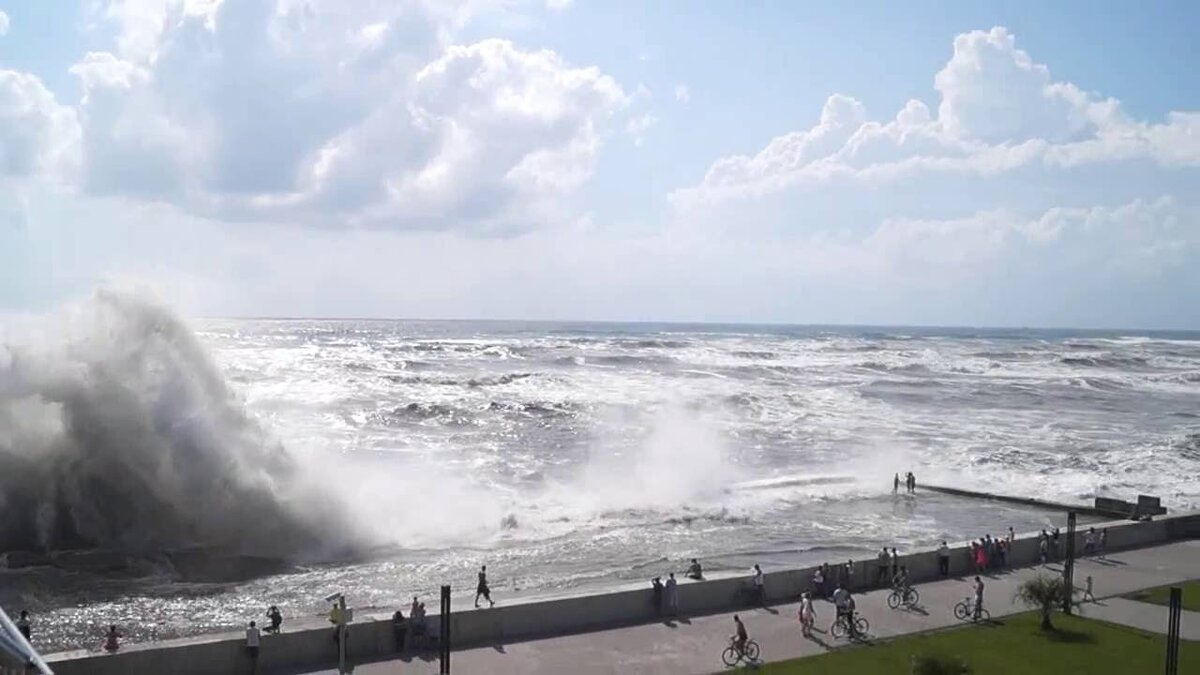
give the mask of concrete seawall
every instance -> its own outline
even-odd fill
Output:
[[[450,619],[454,649],[496,645],[550,636],[583,632],[657,621],[649,585],[643,589],[502,605],[490,609],[455,612]],[[130,646],[113,655],[79,651],[51,655],[45,660],[60,675],[131,675],[169,673],[184,675],[250,673],[242,635],[223,634]],[[335,664],[336,654],[331,627],[302,629],[263,637],[259,665],[259,673],[281,673],[311,670]],[[1174,540],[1200,537],[1200,513],[1165,516],[1147,522],[1117,521],[1094,525],[1108,530],[1108,551],[1142,547]],[[682,583],[678,589],[681,616],[731,611],[747,604],[748,577]],[[352,625],[350,643],[353,661],[367,661],[395,655],[390,621],[381,617],[363,617]],[[814,567],[766,573],[766,592],[769,602],[790,601],[808,587]],[[902,555],[900,563],[907,566],[915,582],[938,578],[937,551],[928,550]],[[1038,541],[1035,534],[1017,537],[1009,557],[1009,566],[1024,566],[1037,562]],[[967,544],[951,548],[950,575],[965,575],[971,567]],[[875,559],[856,561],[854,572],[855,587],[866,587],[875,577]],[[1077,535],[1077,551],[1082,551],[1083,528]],[[429,616],[429,626],[437,626],[437,616]]]

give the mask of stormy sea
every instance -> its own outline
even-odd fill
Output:
[[[319,613],[326,593],[343,590],[354,607],[389,609],[420,593],[429,599],[444,582],[469,599],[478,565],[488,564],[494,596],[580,593],[638,583],[699,558],[714,575],[871,556],[883,545],[906,549],[1058,524],[1061,514],[919,493],[914,498],[892,495],[892,475],[912,470],[918,480],[1071,502],[1154,493],[1171,509],[1200,508],[1200,333],[961,328],[340,320],[183,319],[156,299],[106,290],[52,315],[5,319],[0,341],[0,556],[0,605],[33,612],[44,651],[95,645],[103,625],[118,623],[133,641],[234,629],[276,603],[290,620]]]

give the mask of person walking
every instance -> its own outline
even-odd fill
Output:
[[[486,565],[482,565],[478,574],[477,592],[474,604],[475,608],[479,608],[479,600],[481,596],[488,601],[490,607],[494,607],[494,602],[490,596],[490,589],[487,580],[486,569]]]
[[[811,594],[807,592],[802,594],[798,614],[802,630],[802,635],[806,637],[811,637],[813,627],[815,624],[815,613],[813,608]]]
[[[1084,545],[1083,549],[1084,556],[1091,556],[1095,554],[1096,546],[1096,536],[1094,527],[1090,527],[1084,536]]]
[[[1102,528],[1099,534],[1097,549],[1097,554],[1099,558],[1104,558],[1106,554],[1107,542],[1107,528]]]
[[[256,622],[252,620],[246,630],[246,650],[250,663],[250,669],[251,675],[255,675],[257,672],[259,656],[260,642],[260,632],[256,625]]]
[[[1089,575],[1085,579],[1086,586],[1082,597],[1081,602],[1089,601],[1095,604],[1096,600],[1093,591],[1093,577]]]
[[[950,551],[946,541],[942,541],[938,549],[938,556],[939,572],[942,577],[947,577],[949,573]]]
[[[884,546],[878,556],[878,564],[876,582],[877,585],[882,584],[888,577],[891,564],[888,549]]]
[[[664,590],[667,610],[671,616],[677,616],[679,611],[678,608],[678,586],[673,572],[669,574]]]

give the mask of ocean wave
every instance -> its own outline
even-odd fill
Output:
[[[1144,357],[1107,355],[1109,356],[1065,356],[1058,359],[1061,364],[1077,367],[1122,369],[1141,368],[1148,366],[1148,360]]]

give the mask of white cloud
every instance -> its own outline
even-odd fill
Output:
[[[71,171],[75,163],[80,128],[73,108],[58,104],[54,96],[35,75],[12,70],[0,70],[0,179],[42,176],[59,179]]]
[[[545,0],[548,8],[555,11],[560,11],[569,8],[572,4],[574,0]]]
[[[1117,100],[1098,98],[1069,83],[1052,81],[1048,70],[1015,46],[1015,38],[1001,27],[957,36],[951,59],[934,79],[940,98],[936,118],[924,103],[910,100],[891,122],[868,121],[860,103],[850,96],[835,93],[828,100],[815,127],[776,137],[755,155],[716,159],[700,185],[676,191],[670,198],[677,207],[703,209],[714,203],[775,193],[803,184],[817,184],[833,180],[875,182],[913,175],[953,172],[993,175],[1031,166],[1065,167],[1146,159],[1165,167],[1200,166],[1200,112],[1173,112],[1161,123],[1130,120]]]
[[[9,16],[2,10],[0,10],[0,36],[4,36],[8,33],[11,24]]]
[[[645,114],[635,117],[629,119],[626,125],[626,130],[633,139],[635,146],[639,146],[643,143],[646,132],[656,124],[658,120],[657,117],[650,113]]]
[[[688,87],[684,84],[680,83],[675,85],[674,91],[675,101],[685,104],[690,103],[690,93]]]
[[[104,14],[117,28],[114,51],[90,53],[70,70],[82,80],[84,184],[92,193],[137,196],[177,204],[194,213],[228,218],[412,228],[460,228],[476,232],[516,230],[563,218],[563,200],[590,176],[599,147],[630,99],[613,79],[594,68],[574,67],[552,51],[527,52],[504,40],[486,40],[470,45],[450,45],[455,30],[469,20],[473,5],[407,0],[385,8],[333,1],[123,0],[109,4]]]

